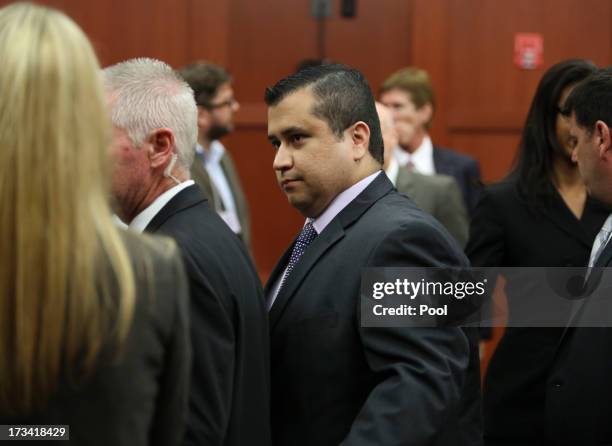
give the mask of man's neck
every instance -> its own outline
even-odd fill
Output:
[[[144,210],[148,208],[158,197],[178,184],[173,179],[165,177],[162,177],[158,182],[149,189],[140,201],[139,204],[127,212],[122,212],[121,219],[128,224],[138,215]],[[189,176],[183,173],[174,175],[179,180],[179,184],[189,179]]]
[[[202,147],[205,152],[207,152],[210,150],[210,146],[212,142],[213,141],[209,139],[204,135],[200,135],[198,138],[198,144]]]
[[[428,133],[423,130],[417,132],[408,145],[402,146],[400,143],[400,147],[404,150],[411,154],[415,152],[422,145],[424,138],[428,135],[426,134]]]

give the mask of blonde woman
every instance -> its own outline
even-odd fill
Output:
[[[71,445],[179,445],[185,417],[189,361],[186,282],[173,244],[121,233],[113,226],[108,202],[110,171],[107,157],[111,129],[100,77],[100,68],[90,44],[78,26],[59,11],[30,4],[13,4],[0,10],[0,191],[0,424],[69,424]]]

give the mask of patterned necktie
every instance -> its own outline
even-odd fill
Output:
[[[591,253],[589,263],[589,267],[593,267],[597,261],[597,260],[606,246],[612,232],[612,214],[606,220],[600,231],[597,235],[594,242]]]
[[[309,245],[316,237],[318,235],[314,227],[311,222],[308,222],[302,229],[294,245],[286,271],[279,288],[279,293],[296,264],[297,264]]]

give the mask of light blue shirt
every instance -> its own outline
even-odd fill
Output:
[[[234,233],[239,234],[241,231],[241,226],[239,220],[233,195],[228,181],[221,165],[221,160],[225,152],[225,147],[218,141],[216,140],[211,142],[209,149],[205,151],[198,143],[196,151],[201,154],[204,160],[204,167],[208,174],[213,186],[218,193],[223,205],[224,210],[215,209],[216,211],[231,229]]]

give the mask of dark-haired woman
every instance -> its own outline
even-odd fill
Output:
[[[515,167],[505,180],[487,188],[473,218],[470,230],[470,238],[466,251],[473,265],[479,267],[544,267],[587,266],[593,241],[610,211],[589,197],[571,155],[574,145],[568,130],[568,120],[561,113],[564,102],[575,85],[594,71],[596,67],[585,60],[567,60],[553,66],[545,73],[538,86],[530,108],[522,135]],[[486,445],[546,445],[545,397],[547,377],[563,328],[509,328],[505,332],[490,362],[483,387],[483,408],[485,439]],[[509,318],[519,300],[534,299],[538,296],[509,296],[508,301]]]

